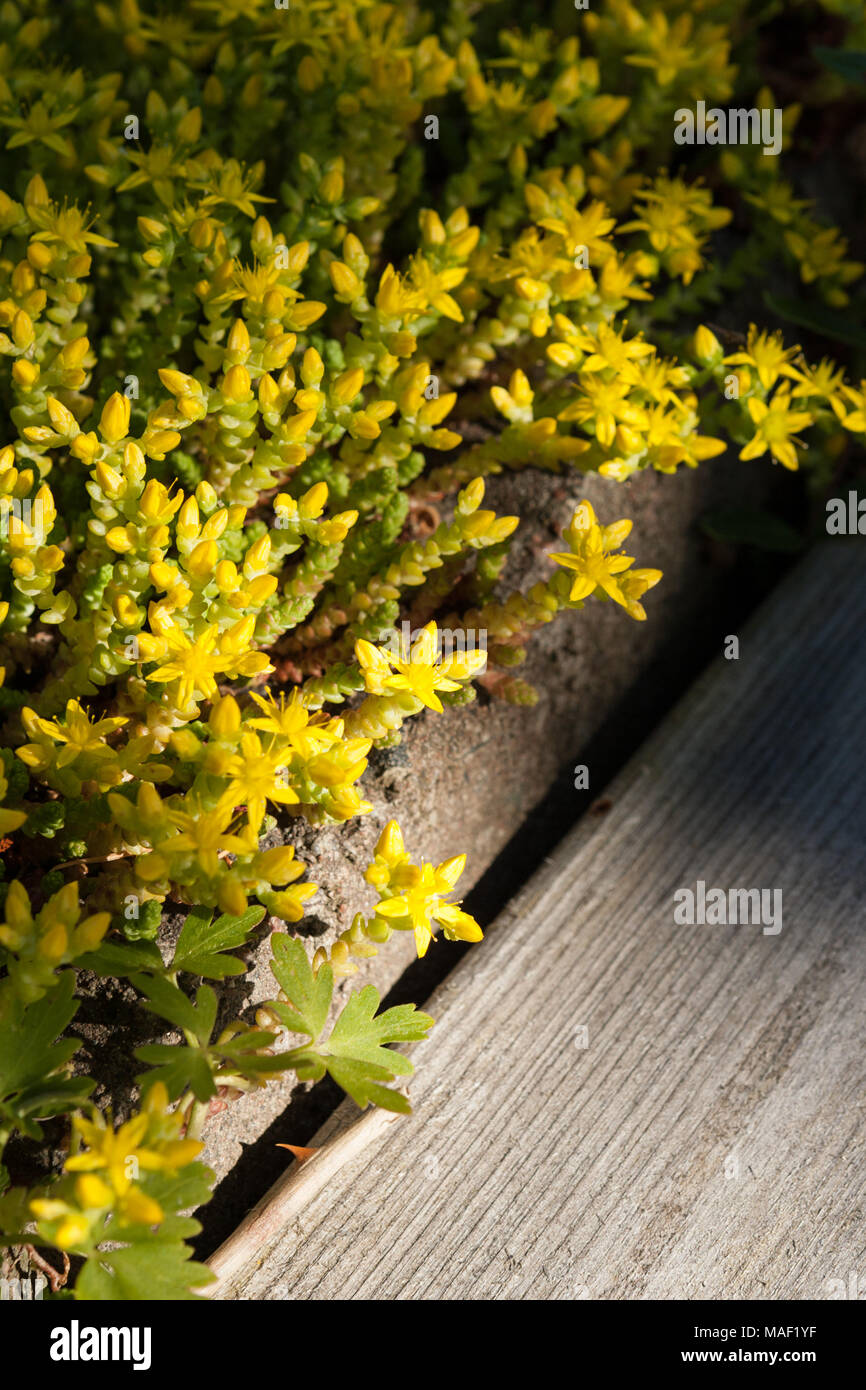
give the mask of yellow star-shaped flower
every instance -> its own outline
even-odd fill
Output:
[[[622,520],[605,527],[597,522],[594,510],[588,501],[583,501],[577,509],[564,535],[571,548],[568,552],[554,553],[549,557],[576,574],[570,593],[570,601],[574,602],[587,598],[599,588],[609,597],[622,606],[628,608],[628,602],[616,577],[635,563],[633,557],[611,553],[621,545],[632,529],[631,520]]]

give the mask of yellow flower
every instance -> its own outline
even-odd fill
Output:
[[[56,759],[56,767],[61,768],[68,766],[83,754],[102,759],[115,757],[115,750],[108,746],[106,738],[127,723],[126,717],[120,716],[98,720],[92,723],[77,699],[71,699],[67,702],[64,720],[48,720],[40,717],[32,709],[25,707],[21,713],[28,733],[34,734],[38,732],[64,745]]]
[[[570,602],[586,599],[599,588],[609,597],[627,609],[628,601],[616,576],[629,568],[634,562],[632,557],[613,554],[625,540],[632,528],[631,520],[622,520],[606,527],[600,526],[590,503],[584,500],[577,509],[564,535],[570,547],[569,552],[551,554],[550,558],[576,574],[570,593]]]
[[[169,810],[170,820],[181,830],[180,834],[170,837],[156,845],[157,852],[165,855],[186,854],[192,855],[205,874],[213,878],[218,874],[220,854],[249,855],[257,849],[257,839],[228,834],[228,827],[233,817],[233,807],[225,805],[207,813],[193,803],[191,811]]]
[[[645,342],[640,335],[627,340],[609,324],[601,323],[595,331],[587,331],[579,335],[580,346],[588,355],[581,364],[581,372],[598,372],[609,368],[620,372],[636,360],[654,356],[655,350],[653,346]]]
[[[630,400],[631,383],[621,377],[608,381],[596,372],[581,378],[579,388],[580,396],[561,411],[558,418],[565,421],[575,420],[581,423],[594,424],[596,437],[603,447],[608,448],[614,443],[618,423],[640,426],[645,418],[645,412]]]
[[[823,227],[815,223],[807,223],[807,235],[790,230],[785,232],[785,240],[800,264],[801,279],[807,284],[822,278],[836,278],[843,286],[858,278],[863,274],[864,264],[844,259],[848,248],[847,240],[834,227]],[[837,286],[827,290],[826,297],[831,304],[839,308],[848,303],[849,297],[844,290]]]
[[[844,423],[846,412],[845,398],[843,392],[845,388],[843,369],[837,369],[831,360],[824,358],[819,364],[812,366],[805,363],[799,368],[793,368],[791,374],[798,383],[791,392],[792,398],[817,398],[825,400],[831,407],[836,416]]]
[[[150,479],[145,486],[138,503],[141,514],[152,525],[165,525],[183,505],[184,501],[183,493],[179,491],[172,495],[166,487],[156,479]]]
[[[115,1131],[109,1117],[98,1114],[93,1121],[77,1114],[72,1122],[88,1149],[66,1160],[65,1172],[82,1174],[75,1181],[70,1200],[38,1197],[29,1203],[44,1235],[61,1250],[81,1249],[91,1241],[105,1239],[105,1217],[110,1212],[119,1224],[159,1225],[165,1216],[159,1203],[138,1184],[143,1172],[172,1172],[191,1163],[203,1146],[197,1140],[178,1137],[185,1119],[180,1111],[169,1111],[167,1089],[160,1081],[151,1086],[139,1113]]]
[[[710,192],[698,183],[686,184],[683,180],[662,175],[655,179],[652,189],[639,191],[634,200],[640,205],[641,217],[619,226],[619,232],[645,231],[653,249],[665,256],[667,268],[687,285],[704,264],[701,251],[707,239],[707,233],[726,224],[733,216],[728,209],[712,207]]]
[[[87,221],[84,213],[74,206],[59,207],[56,203],[49,202],[42,204],[29,204],[28,209],[29,220],[40,229],[32,237],[33,242],[56,243],[74,252],[83,253],[89,244],[112,248],[118,244],[90,230],[91,222]]]
[[[330,749],[313,757],[307,762],[306,771],[312,780],[322,786],[333,789],[347,790],[352,782],[356,781],[367,767],[366,759],[373,742],[366,738],[346,738]]]
[[[400,929],[413,929],[418,957],[425,954],[434,935],[434,922],[440,923],[448,939],[459,939],[473,942],[481,940],[483,935],[481,928],[471,915],[461,910],[458,905],[442,901],[442,895],[449,893],[455,886],[465,867],[466,855],[459,855],[440,864],[435,868],[427,862],[421,866],[408,865],[402,872],[404,887],[400,895],[386,898],[377,905],[377,913],[387,919],[388,924]]]
[[[250,827],[253,832],[259,832],[268,801],[283,805],[297,803],[299,799],[295,791],[288,785],[286,769],[286,751],[274,748],[273,743],[265,750],[257,734],[246,731],[241,737],[240,753],[229,756],[224,765],[224,775],[230,779],[229,785],[220,799],[219,806],[223,808],[245,803]]]
[[[795,431],[813,425],[816,419],[810,412],[790,410],[790,388],[780,387],[768,405],[756,398],[749,398],[746,405],[757,428],[755,436],[740,452],[739,457],[744,460],[760,457],[769,449],[773,457],[790,470],[796,470],[798,466],[795,444],[802,445],[802,441],[795,437]]]
[[[67,1159],[65,1166],[67,1172],[102,1172],[116,1194],[121,1197],[132,1189],[135,1172],[173,1171],[189,1163],[203,1147],[198,1141],[176,1137],[184,1121],[180,1112],[168,1112],[168,1095],[163,1082],[156,1082],[150,1089],[141,1112],[115,1130],[101,1113],[93,1121],[77,1114],[72,1123],[88,1147],[86,1151]]]
[[[396,869],[409,862],[409,855],[405,850],[403,838],[398,822],[392,819],[385,825],[377,843],[374,859],[365,872],[365,880],[381,891],[387,887]]]
[[[363,639],[356,643],[356,655],[365,677],[365,687],[370,693],[381,694],[389,691],[406,692],[434,711],[442,712],[443,707],[436,691],[458,691],[461,683],[481,671],[486,663],[486,653],[476,649],[441,661],[437,660],[438,632],[435,621],[426,625],[411,646],[401,638],[398,658],[392,657]]]
[[[267,894],[266,901],[270,911],[280,919],[289,922],[297,922],[302,919],[306,900],[318,891],[318,885],[308,882],[293,884],[288,888],[272,893]]]
[[[283,845],[266,850],[259,854],[253,866],[253,872],[258,873],[269,882],[283,885],[292,883],[305,872],[306,867],[302,862],[295,860],[295,850],[293,845]]]
[[[490,390],[491,398],[497,409],[512,423],[530,423],[533,418],[532,404],[534,399],[534,392],[524,372],[517,368],[510,377],[508,389],[495,385]]]
[[[568,256],[573,258],[579,248],[586,248],[588,260],[591,267],[610,255],[610,247],[605,240],[616,226],[615,218],[609,216],[606,206],[600,201],[593,201],[582,210],[562,199],[560,215],[539,217],[539,225],[561,236],[565,242]],[[532,209],[531,185],[527,185],[527,199]]]
[[[148,680],[160,683],[179,681],[178,701],[180,708],[186,708],[194,698],[212,698],[217,692],[216,674],[224,665],[220,655],[214,651],[218,631],[216,623],[208,628],[194,643],[173,624],[165,624],[160,633],[168,648],[169,658],[148,676]]]
[[[609,154],[597,149],[589,149],[588,154],[594,172],[587,177],[587,185],[589,192],[602,199],[615,212],[619,213],[630,207],[635,193],[643,181],[643,175],[634,171],[633,148],[628,138],[622,137],[615,144]]]
[[[861,381],[861,385],[859,390],[846,384],[843,388],[845,395],[854,405],[855,409],[842,417],[842,422],[845,428],[854,433],[866,433],[866,381]]]
[[[745,200],[760,210],[768,213],[773,219],[783,225],[791,223],[802,210],[811,206],[810,200],[796,199],[791,185],[780,179],[775,179],[759,193],[744,193]]]
[[[760,383],[768,391],[773,387],[780,375],[786,377],[797,378],[798,372],[788,364],[800,350],[799,345],[785,350],[782,334],[759,331],[755,325],[751,325],[748,334],[746,351],[733,354],[724,358],[725,365],[746,365],[754,368],[757,372]]]
[[[388,317],[399,317],[409,319],[416,317],[425,308],[425,297],[423,293],[411,288],[390,263],[382,273],[376,297],[375,304],[380,313]]]
[[[647,52],[627,53],[625,62],[634,66],[650,68],[660,88],[668,86],[680,75],[702,69],[707,56],[706,47],[708,32],[706,27],[695,32],[692,14],[681,14],[672,21],[660,10],[652,10],[646,23],[634,10],[638,42]],[[708,31],[714,38],[724,32],[719,27]],[[728,43],[719,45],[726,57]]]
[[[427,259],[419,253],[411,259],[409,272],[411,283],[424,298],[429,306],[435,309],[445,317],[457,322],[463,322],[463,313],[458,304],[448,291],[462,283],[466,275],[466,268],[458,266],[436,271]]]
[[[323,724],[310,725],[310,713],[305,706],[302,694],[295,690],[287,702],[285,695],[281,694],[278,702],[270,690],[265,698],[251,691],[251,698],[262,712],[263,717],[253,718],[246,721],[252,728],[287,739],[292,750],[307,760],[339,740],[339,735],[333,728]]]
[[[59,1222],[52,1238],[52,1243],[60,1250],[67,1251],[83,1245],[89,1239],[92,1221],[88,1216],[78,1212],[68,1203],[55,1199],[33,1199],[28,1205],[36,1218],[43,1222]]]
[[[198,206],[199,215],[205,215],[221,204],[232,206],[251,218],[256,216],[255,203],[274,202],[272,198],[253,192],[264,170],[262,162],[250,169],[235,159],[228,159],[206,177],[190,179],[190,186],[202,190],[206,195]]]
[[[646,591],[656,585],[662,578],[662,570],[646,568],[644,569],[631,569],[620,578],[619,584],[625,598],[627,611],[635,620],[642,621],[646,619],[646,613],[640,601]]]

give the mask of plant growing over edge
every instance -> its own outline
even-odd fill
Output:
[[[380,902],[310,961],[302,941],[281,931],[271,936],[275,997],[248,1019],[217,1027],[218,981],[245,971],[237,955],[266,914],[294,926],[315,889],[290,843],[264,847],[278,816],[334,825],[368,812],[360,785],[370,750],[397,742],[404,722],[473,700],[477,681],[494,697],[531,704],[536,692],[517,676],[531,632],[592,599],[612,601],[637,621],[660,573],[622,553],[631,521],[600,522],[587,501],[577,507],[547,579],[520,593],[503,586],[515,518],[484,509],[485,477],[510,469],[576,470],[623,482],[646,467],[669,474],[736,446],[742,460],[767,456],[794,471],[804,430],[824,442],[817,480],[850,436],[866,434],[866,389],[757,324],[728,351],[701,319],[729,293],[750,289],[770,255],[809,288],[806,321],[844,310],[864,267],[849,259],[845,241],[757,147],[702,151],[701,167],[658,168],[655,151],[671,152],[674,110],[755,93],[754,9],[741,0],[708,0],[696,19],[685,0],[665,0],[645,16],[625,0],[601,0],[584,14],[559,5],[548,28],[501,28],[503,7],[467,0],[416,8],[350,0],[279,10],[261,0],[195,0],[178,15],[130,0],[111,5],[0,4],[0,356],[6,441],[0,448],[1,829],[4,902],[0,949],[0,1149],[14,1132],[39,1141],[48,1117],[70,1115],[71,1147],[62,1174],[31,1190],[0,1177],[0,1239],[76,1259],[76,1298],[192,1298],[208,1272],[189,1260],[194,1209],[210,1192],[199,1139],[215,1095],[256,1089],[286,1069],[307,1080],[330,1074],[357,1103],[409,1108],[393,1081],[413,1068],[391,1045],[423,1038],[433,1021],[410,1005],[383,1011],[371,985],[350,994],[332,1024],[334,979],[351,974],[397,930],[411,930],[422,955],[435,935],[478,941],[479,924],[451,900],[465,860],[414,864],[390,821],[365,876]],[[123,980],[176,1038],[138,1048],[140,1105],[122,1125],[91,1103],[94,1081],[74,1069],[77,971]],[[845,79],[865,40],[861,6],[825,0],[848,37],[803,98],[806,106],[846,99]],[[177,940],[156,940],[165,901],[190,908]],[[412,644],[388,641],[400,618],[425,619]],[[415,522],[432,501],[445,514],[425,537]],[[784,110],[786,145],[799,112]]]

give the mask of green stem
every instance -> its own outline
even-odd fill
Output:
[[[192,1105],[186,1131],[186,1137],[197,1140],[201,1139],[203,1130],[210,1108],[210,1101],[202,1101],[195,1099]]]

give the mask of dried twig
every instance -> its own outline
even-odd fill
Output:
[[[52,1294],[56,1293],[66,1284],[70,1269],[70,1258],[65,1252],[60,1252],[63,1263],[63,1268],[62,1272],[57,1271],[54,1267],[42,1257],[34,1246],[27,1243],[23,1248],[26,1252],[30,1263],[47,1276]]]
[[[372,1109],[314,1153],[308,1160],[294,1165],[271,1188],[207,1263],[218,1278],[216,1282],[202,1289],[202,1293],[211,1298],[224,1299],[231,1297],[246,1269],[253,1264],[260,1265],[275,1240],[296,1215],[306,1207],[344,1166],[380,1139],[400,1115],[383,1109]]]

